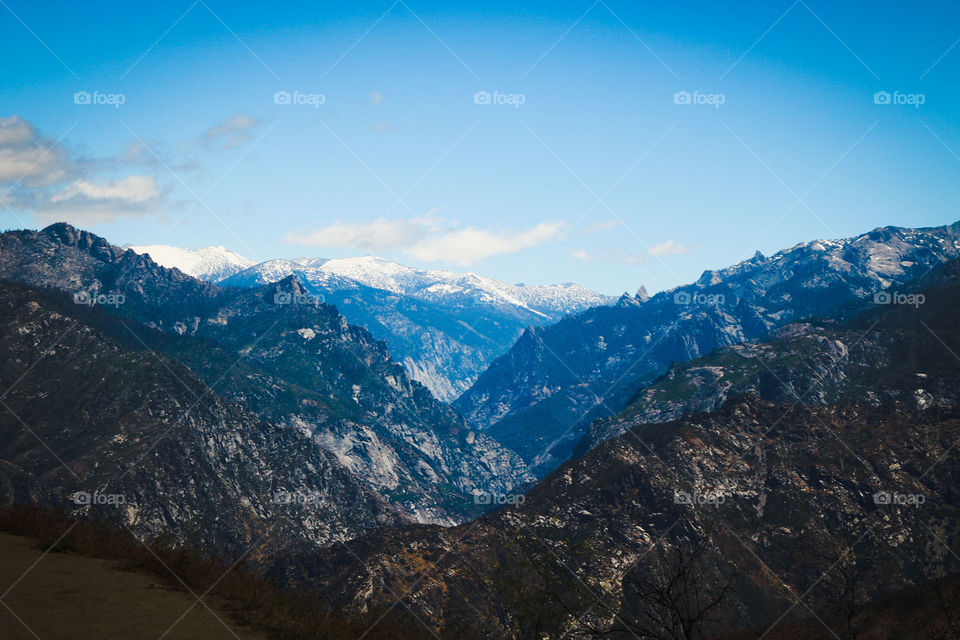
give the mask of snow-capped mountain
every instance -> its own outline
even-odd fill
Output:
[[[247,549],[267,513],[284,520],[269,496],[279,489],[311,492],[302,520],[283,523],[320,545],[376,526],[410,520],[451,525],[483,510],[473,495],[503,495],[531,479],[520,458],[485,435],[469,431],[461,416],[409,379],[381,341],[346,320],[332,305],[277,303],[278,299],[302,301],[308,292],[294,276],[261,288],[229,289],[203,282],[63,222],[38,231],[23,230],[0,234],[0,291],[8,301],[1,332],[5,359],[22,369],[36,363],[44,373],[20,382],[8,398],[71,463],[34,451],[9,411],[0,426],[0,488],[20,490],[24,471],[59,468],[78,469],[82,475],[36,472],[53,496],[67,495],[58,479],[93,483],[70,488],[117,486],[129,496],[130,525],[150,537],[186,525],[219,542],[231,536]],[[77,291],[122,293],[124,300],[111,309],[74,303]],[[0,375],[5,390],[24,372],[8,367]],[[162,499],[174,500],[176,513],[163,514]],[[61,402],[35,401],[50,392]],[[89,445],[66,446],[65,437]],[[38,344],[48,351],[39,363]],[[70,365],[75,357],[85,363],[79,368]],[[195,415],[188,409],[203,400]]]
[[[444,270],[420,270],[374,256],[335,259],[302,257],[291,260],[275,259],[257,263],[221,245],[189,249],[168,245],[123,245],[124,249],[131,249],[140,254],[149,254],[154,261],[167,268],[176,268],[186,274],[209,282],[218,283],[251,267],[256,267],[258,281],[262,284],[279,280],[293,273],[308,273],[313,282],[348,287],[351,282],[386,291],[444,304],[478,303],[514,307],[518,313],[530,312],[548,322],[591,307],[612,304],[615,300],[574,283],[529,286],[522,284],[509,284],[473,273],[461,273]]]
[[[246,288],[264,285],[294,274],[314,294],[335,305],[350,322],[365,327],[376,337],[385,341],[394,357],[403,364],[409,375],[426,386],[440,399],[450,401],[463,392],[492,361],[510,347],[525,327],[551,324],[566,315],[599,305],[611,304],[616,300],[573,284],[533,286],[511,285],[471,273],[416,269],[372,256],[340,259],[302,258],[296,260],[274,259],[255,265],[221,281],[220,285]]]
[[[476,303],[514,307],[520,312],[529,311],[549,321],[590,307],[610,304],[613,299],[572,283],[530,286],[519,284],[512,285],[473,273],[460,273],[444,270],[419,270],[373,256],[340,259],[302,258],[292,261],[302,266],[316,269],[320,272],[344,277],[367,286],[444,304]]]
[[[222,246],[188,249],[164,245],[125,245],[139,254],[148,254],[161,266],[177,269],[196,278],[227,286],[246,288],[268,284],[295,274],[314,294],[337,306],[350,322],[362,326],[386,343],[396,359],[403,363],[409,375],[429,388],[437,398],[450,402],[470,386],[493,359],[505,352],[528,325],[542,326],[594,306],[613,304],[616,300],[571,283],[538,286],[512,285],[480,275],[439,270],[420,270],[373,256],[333,259],[322,258],[272,259],[258,264]]]
[[[140,254],[149,254],[154,261],[163,267],[179,269],[183,273],[205,281],[217,282],[255,264],[253,261],[220,245],[189,249],[166,245],[125,245],[123,249],[131,249]]]

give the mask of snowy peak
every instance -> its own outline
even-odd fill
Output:
[[[149,254],[154,261],[163,267],[179,269],[183,273],[205,281],[217,282],[254,265],[253,261],[220,245],[189,249],[165,245],[125,245],[123,249],[131,249],[139,254]]]
[[[531,286],[509,284],[470,272],[460,273],[444,270],[421,270],[373,256],[332,259],[299,259],[298,264],[315,264],[320,271],[340,276],[371,287],[443,304],[474,304],[512,307],[531,313],[536,317],[555,320],[564,315],[578,312],[590,307],[611,304],[615,300],[572,283]]]
[[[227,284],[245,286],[275,281],[293,273],[318,286],[339,286],[360,285],[445,306],[462,307],[489,307],[520,314],[529,322],[535,323],[555,321],[565,315],[579,312],[591,307],[613,304],[616,299],[595,292],[573,283],[531,286],[509,284],[471,272],[461,273],[444,270],[421,270],[374,256],[329,259],[303,257],[292,260],[277,259],[261,263],[237,273]]]
[[[512,285],[472,273],[417,269],[373,256],[331,259],[302,257],[293,260],[275,259],[252,266],[219,282],[221,286],[243,288],[265,285],[294,274],[314,294],[333,304],[352,323],[365,327],[377,338],[385,341],[396,360],[402,363],[411,377],[425,385],[439,399],[450,401],[467,389],[493,360],[507,351],[526,326],[550,324],[569,314],[579,313],[590,307],[612,304],[616,300],[573,284],[534,286]]]

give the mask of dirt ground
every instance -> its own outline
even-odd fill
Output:
[[[75,640],[79,639],[174,640],[266,640],[266,636],[240,628],[225,614],[214,607],[215,615],[201,603],[190,609],[195,600],[189,593],[172,590],[155,576],[117,569],[114,562],[91,558],[72,553],[44,553],[35,539],[0,533],[0,636],[7,640]]]

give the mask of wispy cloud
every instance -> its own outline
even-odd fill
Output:
[[[596,249],[589,250],[581,249],[571,251],[569,255],[574,259],[585,262],[604,263],[617,263],[631,265],[641,264],[643,260],[643,253],[628,253],[621,248],[616,248]]]
[[[61,202],[83,198],[101,200],[105,199],[122,201],[133,204],[139,204],[158,197],[160,193],[153,176],[130,176],[124,179],[116,180],[107,180],[98,184],[87,180],[79,180],[72,183],[62,190],[52,196],[51,202]]]
[[[677,244],[674,239],[671,238],[664,242],[659,243],[649,247],[648,252],[651,256],[660,256],[682,254],[688,253],[695,245],[685,245]]]
[[[491,256],[515,253],[524,249],[544,244],[560,237],[565,226],[563,222],[542,222],[532,227],[518,232],[499,232],[472,227],[462,230],[449,232],[440,236],[422,240],[405,252],[418,259],[428,262],[442,262],[460,265],[470,265]]]
[[[41,221],[46,223],[63,220],[82,226],[94,225],[122,218],[153,216],[162,193],[153,176],[139,175],[120,179],[97,182],[86,180],[77,180],[56,192],[47,200],[39,204],[35,213]]]
[[[428,235],[428,227],[419,219],[391,220],[380,218],[371,222],[357,223],[338,221],[328,226],[306,234],[288,232],[284,238],[287,243],[304,246],[332,248],[351,248],[369,251],[381,251],[397,249],[419,242]]]
[[[566,224],[561,222],[543,222],[518,231],[481,229],[473,226],[461,229],[434,216],[431,211],[427,216],[396,220],[380,218],[371,222],[359,223],[338,221],[328,226],[306,234],[288,232],[285,238],[287,243],[305,246],[333,248],[350,248],[371,251],[398,250],[421,261],[463,265],[471,265],[491,256],[509,254],[546,243],[560,237]]]
[[[579,250],[575,250],[570,252],[571,257],[583,261],[590,261],[591,257],[590,253],[585,250],[581,249]]]
[[[19,184],[36,187],[54,184],[67,178],[74,170],[67,151],[58,143],[40,136],[29,122],[17,115],[0,119],[0,184]]]
[[[40,224],[58,221],[66,221],[79,225],[89,226],[122,218],[157,216],[165,194],[151,174],[123,175],[135,164],[126,159],[93,159],[78,157],[65,146],[42,136],[31,123],[17,115],[0,119],[0,184],[8,185],[4,190],[3,204],[7,207],[33,213]],[[95,176],[100,171],[110,171],[115,177],[103,179]]]
[[[620,227],[624,224],[622,220],[615,218],[609,219],[597,222],[589,226],[585,230],[586,233],[592,233],[612,230]]]
[[[35,134],[34,130],[31,124],[16,114],[7,118],[0,118],[0,145],[16,145],[28,142],[34,138]]]
[[[207,129],[203,137],[204,143],[209,147],[224,150],[230,150],[250,140],[250,131],[262,123],[252,117],[242,114],[235,115],[225,118],[218,124]]]

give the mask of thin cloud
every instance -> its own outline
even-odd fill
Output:
[[[250,140],[250,131],[259,125],[260,121],[243,114],[236,114],[222,120],[219,124],[211,127],[204,133],[203,140],[208,147],[224,150],[230,150]]]
[[[491,256],[515,253],[527,248],[538,246],[559,238],[565,226],[563,222],[543,222],[519,232],[496,232],[472,227],[462,230],[449,232],[438,237],[425,239],[404,252],[425,262],[442,262],[467,266]]]
[[[152,175],[142,174],[123,176],[124,171],[130,169],[131,163],[126,160],[78,158],[66,147],[41,135],[31,123],[18,115],[0,118],[0,184],[10,185],[4,189],[3,206],[32,213],[40,224],[61,221],[87,226],[124,218],[157,216],[165,194]],[[108,170],[121,176],[111,179],[97,179],[96,172]]]
[[[463,265],[471,265],[491,256],[510,254],[554,240],[562,234],[565,224],[561,222],[544,222],[516,232],[491,230],[474,227],[458,229],[429,214],[427,216],[398,220],[378,219],[368,223],[354,223],[341,221],[307,234],[287,233],[284,241],[294,245],[330,248],[349,248],[370,251],[398,250],[421,261]]]
[[[116,200],[132,204],[138,204],[154,199],[160,195],[154,176],[131,176],[118,180],[108,180],[98,184],[87,180],[79,180],[74,182],[61,191],[53,195],[50,202],[62,202],[79,198],[84,198],[94,200]]]
[[[590,253],[587,251],[582,249],[580,250],[575,250],[570,252],[571,257],[583,261],[590,261],[591,259]]]
[[[44,138],[37,133],[32,124],[17,115],[0,119],[0,184],[11,184],[18,183],[29,186],[36,187],[54,184],[64,179],[75,170],[65,149],[55,142]]]
[[[426,237],[428,230],[424,225],[414,220],[390,220],[381,218],[368,223],[354,223],[338,221],[328,226],[307,234],[287,233],[285,237],[286,242],[294,245],[329,248],[351,248],[372,251],[382,251],[400,248],[420,241]]]
[[[589,226],[584,230],[588,233],[592,233],[612,230],[620,227],[624,224],[622,220],[615,218],[599,221]]]
[[[98,182],[83,180],[74,181],[39,205],[35,212],[39,220],[47,223],[57,221],[67,221],[80,226],[89,226],[126,218],[155,216],[158,202],[163,194],[153,176],[142,175]]]
[[[659,256],[683,254],[688,253],[695,245],[681,245],[676,243],[674,239],[671,238],[664,242],[651,246],[648,250],[649,255],[654,256]]]
[[[635,265],[643,263],[643,253],[638,253],[628,254],[623,248],[609,248],[601,249],[595,248],[590,250],[582,249],[570,251],[569,255],[574,259],[585,262]]]
[[[36,134],[31,124],[16,114],[7,118],[0,118],[0,145],[16,145],[28,142],[34,138]]]

